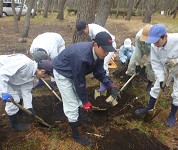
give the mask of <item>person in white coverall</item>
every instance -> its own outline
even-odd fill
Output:
[[[151,66],[150,59],[150,53],[151,45],[152,44],[143,42],[145,41],[149,31],[152,26],[153,25],[148,24],[143,28],[136,34],[135,41],[135,49],[130,60],[126,73],[128,76],[128,80],[134,73],[134,72],[142,74],[146,73],[145,72],[145,68],[146,70],[146,72],[148,81],[147,88],[146,88],[148,93],[150,92],[152,85],[152,84],[155,79],[153,70]],[[145,61],[143,66],[141,65],[141,61],[144,55],[148,56],[147,57],[147,60]],[[130,81],[130,85],[132,84]]]
[[[147,112],[154,107],[160,88],[164,89],[164,87],[162,87],[163,82],[166,74],[168,74],[168,70],[172,70],[168,79],[167,86],[169,85],[170,79],[174,79],[173,87],[173,91],[171,95],[173,99],[173,101],[170,114],[169,115],[168,120],[166,124],[168,126],[174,126],[175,124],[176,118],[176,114],[178,107],[178,75],[177,77],[178,71],[178,33],[175,33],[167,34],[166,27],[161,24],[156,24],[150,29],[148,38],[146,40],[147,43],[153,43],[151,46],[151,63],[156,79],[154,86],[151,90],[150,95],[150,99],[149,103],[146,108],[136,110],[136,114],[143,114]]]
[[[103,31],[108,33],[112,38],[112,44],[116,51],[116,47],[115,36],[114,36],[107,30],[103,27],[99,25],[93,23],[91,24],[87,24],[86,21],[78,21],[76,24],[76,28],[78,32],[78,35],[82,35],[84,33],[89,35],[92,41],[93,40],[94,40],[96,36],[97,33],[102,32],[103,32]],[[108,65],[111,59],[114,55],[114,52],[109,52],[107,56],[104,59],[104,66],[103,66],[106,71],[106,75],[109,76],[109,72]],[[106,86],[103,84],[102,84],[99,89],[100,92],[104,92],[106,90],[107,86]]]
[[[45,33],[38,35],[33,41],[30,48],[30,53],[33,57],[33,58],[36,62],[40,62],[42,60],[51,59],[51,60],[53,59],[65,49],[65,42],[61,35],[57,33],[51,32],[45,32]],[[39,80],[35,86],[34,87],[34,88],[40,86],[44,84],[42,81],[42,80],[39,79]],[[55,78],[51,77],[51,83],[50,85],[53,90],[54,87],[54,79]]]
[[[21,131],[25,130],[29,128],[29,125],[19,122],[17,118],[19,108],[13,104],[13,103],[8,100],[9,98],[14,100],[15,102],[19,103],[23,103],[24,108],[28,109],[29,110],[34,114],[34,112],[32,104],[32,95],[31,91],[33,86],[34,78],[35,76],[40,78],[46,76],[52,72],[52,65],[50,61],[46,60],[41,62],[42,63],[37,63],[29,58],[23,54],[14,54],[10,55],[0,55],[0,95],[2,99],[3,102],[6,102],[5,110],[9,118],[11,125],[12,129],[19,131]]]

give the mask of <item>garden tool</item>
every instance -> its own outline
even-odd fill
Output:
[[[52,91],[52,92],[56,97],[59,101],[63,101],[62,100],[58,95],[48,84],[45,80],[41,78],[41,79],[46,86],[47,86],[50,91]]]
[[[41,79],[48,88],[51,92],[52,91],[53,94],[57,97],[60,102],[62,102],[62,100],[57,93],[53,90],[52,89],[45,80],[41,78]],[[107,109],[102,109],[98,107],[94,106],[92,106],[92,110],[97,111],[95,110],[102,111],[106,110]]]
[[[145,122],[152,120],[161,110],[160,108],[158,109],[156,109],[156,107],[160,99],[163,92],[163,90],[161,87],[157,98],[154,106],[153,109],[148,110],[148,111],[145,115],[143,119],[144,119]],[[167,75],[165,77],[163,82],[162,87],[165,87],[169,76],[171,73],[173,69],[173,68],[169,71],[168,71]]]
[[[118,96],[121,98],[120,94],[126,87],[137,74],[138,73],[134,73],[130,78],[124,85],[120,90],[118,93]],[[111,103],[112,106],[116,106],[118,103],[116,99],[117,98],[114,98],[110,95],[106,100],[106,102]]]
[[[22,106],[14,101],[14,100],[9,98],[8,100],[18,107],[18,108],[22,110],[31,116],[32,116],[40,122],[38,123],[40,123],[46,126],[47,127],[52,127],[52,126],[48,124],[42,119],[38,116],[33,114],[32,112],[26,109]]]

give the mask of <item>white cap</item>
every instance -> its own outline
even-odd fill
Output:
[[[124,42],[124,47],[126,48],[130,48],[131,46],[131,39],[130,38],[126,38]]]

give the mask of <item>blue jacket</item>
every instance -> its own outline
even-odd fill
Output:
[[[53,64],[53,68],[60,74],[64,76],[73,80],[78,95],[82,102],[84,103],[88,102],[87,94],[86,89],[86,81],[85,76],[93,72],[94,77],[101,82],[107,86],[111,86],[112,82],[107,75],[106,77],[106,72],[103,67],[104,60],[99,59],[95,60],[93,54],[93,43],[91,42],[79,42],[81,43],[76,43],[63,50],[58,56],[54,58],[52,62]]]
[[[131,48],[125,48],[123,44],[120,48],[119,53],[119,57],[121,62],[124,63],[128,60],[130,60],[131,56],[132,56],[133,52],[135,49],[136,48],[132,45],[131,44]]]

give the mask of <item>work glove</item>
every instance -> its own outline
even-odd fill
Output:
[[[160,82],[160,87],[164,93],[164,91],[166,86],[163,87],[163,82],[164,81]]]
[[[136,66],[135,72],[141,74],[139,75],[143,75],[145,72],[146,66],[144,66],[141,68],[140,66]]]
[[[169,59],[171,60],[167,61],[166,65],[169,70],[175,66],[178,62],[177,59]]]
[[[40,79],[38,81],[33,87],[34,88],[44,85],[43,81]]]
[[[83,108],[88,111],[91,110],[92,104],[88,101],[87,103],[83,104]]]
[[[111,95],[115,100],[117,97],[121,98],[120,93],[119,95],[120,90],[118,86],[113,83],[112,83],[110,87],[111,89]]]
[[[140,65],[136,65],[135,72],[138,74],[141,70],[141,69]]]
[[[7,93],[2,93],[2,101],[5,102],[11,102],[7,99],[12,99],[13,101],[13,99],[12,95],[11,95]]]
[[[99,92],[103,92],[107,89],[107,85],[106,87],[103,83],[98,90]]]

